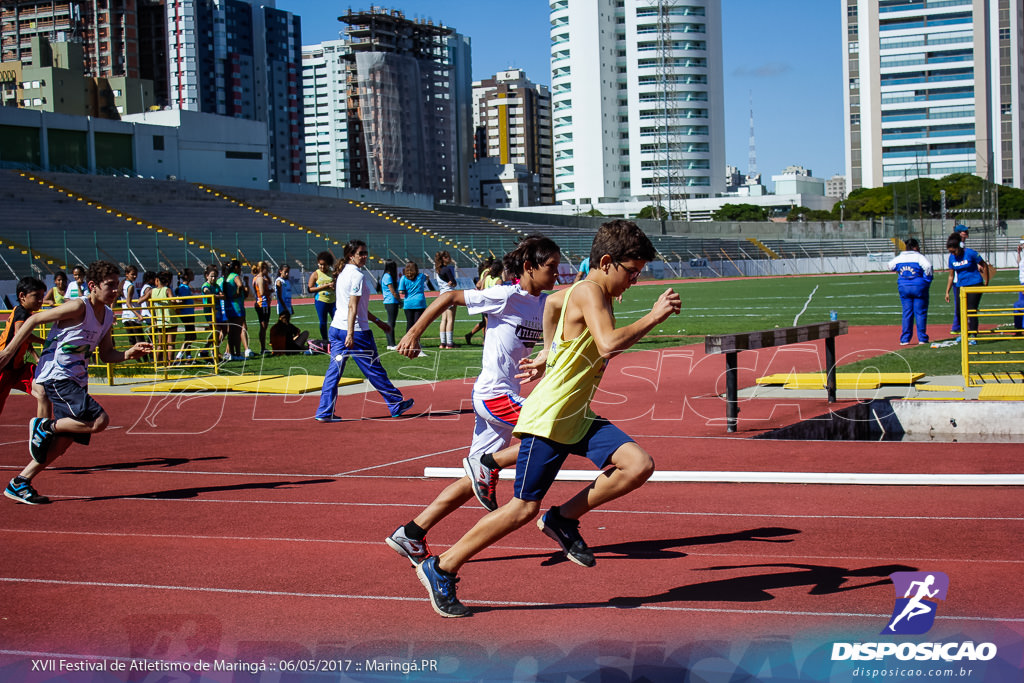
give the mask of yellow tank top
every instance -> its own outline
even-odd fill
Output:
[[[324,290],[317,292],[317,299],[323,303],[331,303],[335,302],[335,294],[334,290]],[[333,277],[318,269],[316,272],[316,286],[321,287],[328,284],[333,281]]]
[[[595,417],[590,405],[608,361],[601,356],[590,330],[585,328],[575,339],[563,340],[563,329],[566,310],[574,289],[585,281],[579,281],[567,292],[548,359],[545,375],[524,402],[514,432],[518,438],[525,434],[544,437],[563,444],[572,444],[581,440],[587,433]]]
[[[52,290],[53,298],[54,302],[54,306],[60,305],[65,302],[65,297],[63,293],[58,290],[55,286]]]

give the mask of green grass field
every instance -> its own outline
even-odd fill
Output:
[[[682,295],[683,309],[632,348],[638,350],[702,343],[706,334],[754,331],[827,321],[831,310],[852,326],[889,326],[894,339],[898,338],[901,310],[892,273],[833,276],[806,276],[688,281],[670,285],[658,282],[644,282],[630,289],[616,306],[618,324],[626,324],[644,315],[664,288],[672,286]],[[438,323],[434,323],[421,341],[428,357],[411,360],[386,351],[384,334],[374,327],[384,366],[393,379],[454,379],[475,377],[480,366],[483,336],[477,333],[471,346],[464,345],[463,335],[478,321],[459,307],[454,337],[459,349],[438,351]],[[933,375],[960,374],[960,350],[958,346],[939,349],[911,347],[867,361],[841,367],[846,372],[873,366],[883,372],[915,371]],[[303,370],[311,374],[323,374],[327,357],[297,355],[229,363],[222,367],[222,372],[280,374]],[[928,326],[932,341],[948,339],[953,307],[944,301],[945,273],[939,273],[932,286]],[[293,323],[317,336],[318,324],[313,305],[297,306]],[[1013,293],[987,294],[982,303],[986,307],[1010,307],[1017,297]],[[993,280],[992,285],[1015,285],[1015,272],[1000,271]],[[250,313],[248,327],[252,347],[258,351],[258,329]],[[386,319],[382,303],[373,301],[370,311]],[[346,367],[345,376],[362,376],[352,362]],[[399,339],[405,330],[404,317],[400,311],[397,334]]]

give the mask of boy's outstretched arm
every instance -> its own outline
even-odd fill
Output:
[[[61,305],[50,309],[45,309],[33,314],[26,319],[5,347],[0,353],[0,369],[6,366],[14,357],[20,348],[30,337],[34,337],[33,332],[38,325],[49,323],[57,323],[64,320],[80,319],[84,317],[84,309],[86,302],[82,299],[73,299]]]
[[[400,340],[397,346],[398,353],[409,358],[416,358],[420,352],[419,339],[430,324],[440,317],[442,313],[454,304],[466,306],[465,297],[463,290],[451,290],[436,297],[420,316],[418,320]]]
[[[679,313],[681,309],[681,296],[670,288],[663,292],[652,307],[651,311],[636,321],[620,328],[616,328],[613,313],[610,305],[603,297],[600,290],[594,287],[584,287],[576,296],[582,295],[577,304],[581,308],[585,324],[589,329],[602,356],[609,358],[629,348],[641,339],[651,330],[671,315]]]
[[[101,361],[108,364],[114,364],[140,357],[152,351],[153,347],[150,342],[139,342],[123,352],[114,348],[111,332],[108,330],[98,345],[98,354]]]

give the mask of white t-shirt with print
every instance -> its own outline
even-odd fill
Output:
[[[529,356],[534,346],[543,342],[543,311],[547,294],[533,296],[517,285],[500,285],[483,290],[463,290],[469,315],[488,314],[482,361],[482,370],[474,385],[474,398],[486,399],[507,394],[518,394],[521,384],[514,376],[519,373],[519,361]]]
[[[336,311],[331,326],[338,329],[347,331],[350,297],[358,297],[355,320],[355,331],[365,331],[369,330],[368,310],[370,293],[374,291],[374,284],[368,272],[350,263],[346,265],[337,278],[336,287]]]

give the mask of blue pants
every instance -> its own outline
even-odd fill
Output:
[[[1015,314],[1013,318],[1015,331],[1024,329],[1024,292],[1019,294],[1018,300],[1015,303]]]
[[[959,298],[959,288],[955,283],[952,287],[950,292],[953,305],[953,320],[950,331],[955,334],[959,333],[961,328]]]
[[[354,333],[354,345],[350,348],[345,347],[346,331],[332,327],[328,330],[331,348],[329,365],[326,373],[316,418],[328,418],[332,416],[338,393],[338,382],[344,369],[347,359],[351,356],[366,378],[385,400],[389,410],[393,413],[403,399],[402,393],[393,385],[381,364],[372,331],[358,331]]]
[[[319,320],[319,324],[321,339],[328,340],[328,328],[335,314],[336,306],[336,302],[325,303],[318,299],[314,299],[315,307]]]
[[[929,341],[926,329],[927,323],[927,313],[929,301],[929,292],[928,285],[902,285],[898,286],[902,308],[902,328],[900,342],[904,344],[909,343],[912,337],[913,325],[916,320],[918,342],[925,343]]]

